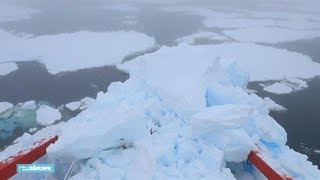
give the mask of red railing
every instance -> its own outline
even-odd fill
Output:
[[[33,147],[23,151],[21,151],[17,154],[8,158],[0,163],[0,180],[3,180],[8,179],[17,173],[17,172],[16,168],[17,164],[30,164],[37,160],[46,154],[46,149],[50,144],[54,143],[58,140],[58,136],[53,136],[52,138],[46,139],[41,140],[35,143],[34,143]],[[274,170],[259,156],[259,152],[255,151],[251,151],[249,155],[248,154],[248,159],[264,176],[270,180],[294,180],[286,175],[282,175],[278,173]]]
[[[33,147],[30,148],[20,152],[13,156],[11,156],[5,160],[0,162],[0,180],[4,180],[8,179],[17,173],[17,172],[16,168],[17,164],[30,164],[37,160],[46,154],[46,149],[50,144],[54,143],[58,140],[58,136],[54,136],[48,139],[43,139],[35,143],[34,143]]]
[[[293,180],[293,178],[291,178],[285,175],[281,175],[274,170],[258,155],[260,153],[256,151],[251,151],[248,157],[248,159],[263,175],[270,180]]]

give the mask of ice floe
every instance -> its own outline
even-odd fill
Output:
[[[287,94],[292,92],[293,90],[293,88],[289,86],[286,85],[286,84],[278,82],[275,83],[269,86],[267,86],[263,88],[264,90],[265,91],[277,94]]]
[[[276,80],[296,78],[311,78],[320,75],[320,64],[312,61],[309,57],[302,54],[260,45],[249,43],[223,43],[225,44],[211,45],[203,45],[193,46],[182,44],[178,47],[172,48],[165,53],[160,53],[165,59],[168,55],[185,60],[195,58],[201,59],[221,57],[222,59],[222,64],[227,64],[235,61],[242,69],[250,74],[250,81],[255,81]],[[153,55],[147,55],[142,58],[148,58]],[[189,71],[190,73],[197,70],[195,69]],[[168,66],[174,68],[176,67]]]
[[[288,80],[283,80],[279,82],[276,82],[270,85],[264,87],[263,90],[271,93],[280,94],[288,94],[292,92],[301,90],[308,87],[307,82],[303,80],[299,79],[286,79]]]
[[[253,28],[246,28],[242,29],[228,30],[224,31],[225,34],[231,37],[236,40],[243,42],[256,42],[271,43],[275,43],[288,41],[292,41],[302,39],[309,39],[317,37],[320,37],[320,31],[318,30],[298,30],[285,28],[271,27],[255,27]]]
[[[81,102],[79,101],[75,101],[77,102],[71,102],[67,104],[66,103],[66,107],[72,111],[75,111],[79,109],[81,105]]]
[[[263,12],[258,12],[250,10],[245,10],[240,8],[231,12],[218,10],[213,10],[209,8],[197,7],[190,7],[186,6],[184,7],[168,7],[163,9],[167,11],[176,11],[189,13],[202,16],[204,17],[203,23],[206,27],[224,29],[223,33],[227,36],[231,37],[236,40],[243,42],[256,42],[273,43],[320,37],[319,29],[320,27],[320,18],[311,14],[297,12],[285,13],[286,12],[276,13],[271,10]]]
[[[276,111],[284,111],[288,109],[276,103],[271,99],[269,97],[265,97],[264,100],[266,104],[269,109],[269,110]]]
[[[18,69],[18,65],[17,67],[16,63],[0,63],[0,76],[6,75],[12,72],[17,70]]]
[[[38,123],[39,124],[43,126],[47,126],[51,125],[57,121],[61,119],[61,114],[58,110],[46,105],[43,105],[39,107],[39,108],[36,112],[36,120]]]
[[[45,64],[49,72],[53,74],[66,71],[73,71],[86,68],[103,66],[108,65],[116,65],[121,63],[122,59],[128,55],[149,48],[155,44],[154,39],[141,33],[131,31],[109,32],[83,32],[68,33],[53,35],[47,35],[34,37],[31,35],[26,34],[16,35],[12,33],[0,30],[0,39],[6,43],[0,43],[0,62],[15,61],[26,61],[37,60]]]

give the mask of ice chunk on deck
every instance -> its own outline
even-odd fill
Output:
[[[53,108],[46,105],[43,105],[39,107],[39,108],[36,112],[36,119],[37,123],[43,126],[47,126],[51,125],[57,121],[61,119],[61,115],[59,111],[59,110]]]

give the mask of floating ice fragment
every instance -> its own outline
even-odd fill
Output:
[[[36,116],[37,114],[36,120],[38,123],[39,124],[43,126],[47,126],[51,125],[57,121],[61,119],[61,115],[59,111],[59,110],[53,108],[46,105],[41,105],[38,110],[36,112]]]

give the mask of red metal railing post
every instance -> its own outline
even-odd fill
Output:
[[[248,157],[248,159],[263,175],[270,180],[293,180],[292,178],[285,176],[283,176],[279,174],[274,170],[260,157],[259,156],[257,151],[251,151]]]
[[[17,172],[16,168],[17,164],[30,164],[37,160],[46,154],[46,149],[50,144],[54,143],[58,140],[58,136],[55,136],[48,139],[44,139],[39,141],[34,144],[35,146],[29,149],[20,152],[13,156],[11,156],[5,160],[1,162],[0,163],[0,180],[4,180],[8,179],[17,173]]]

